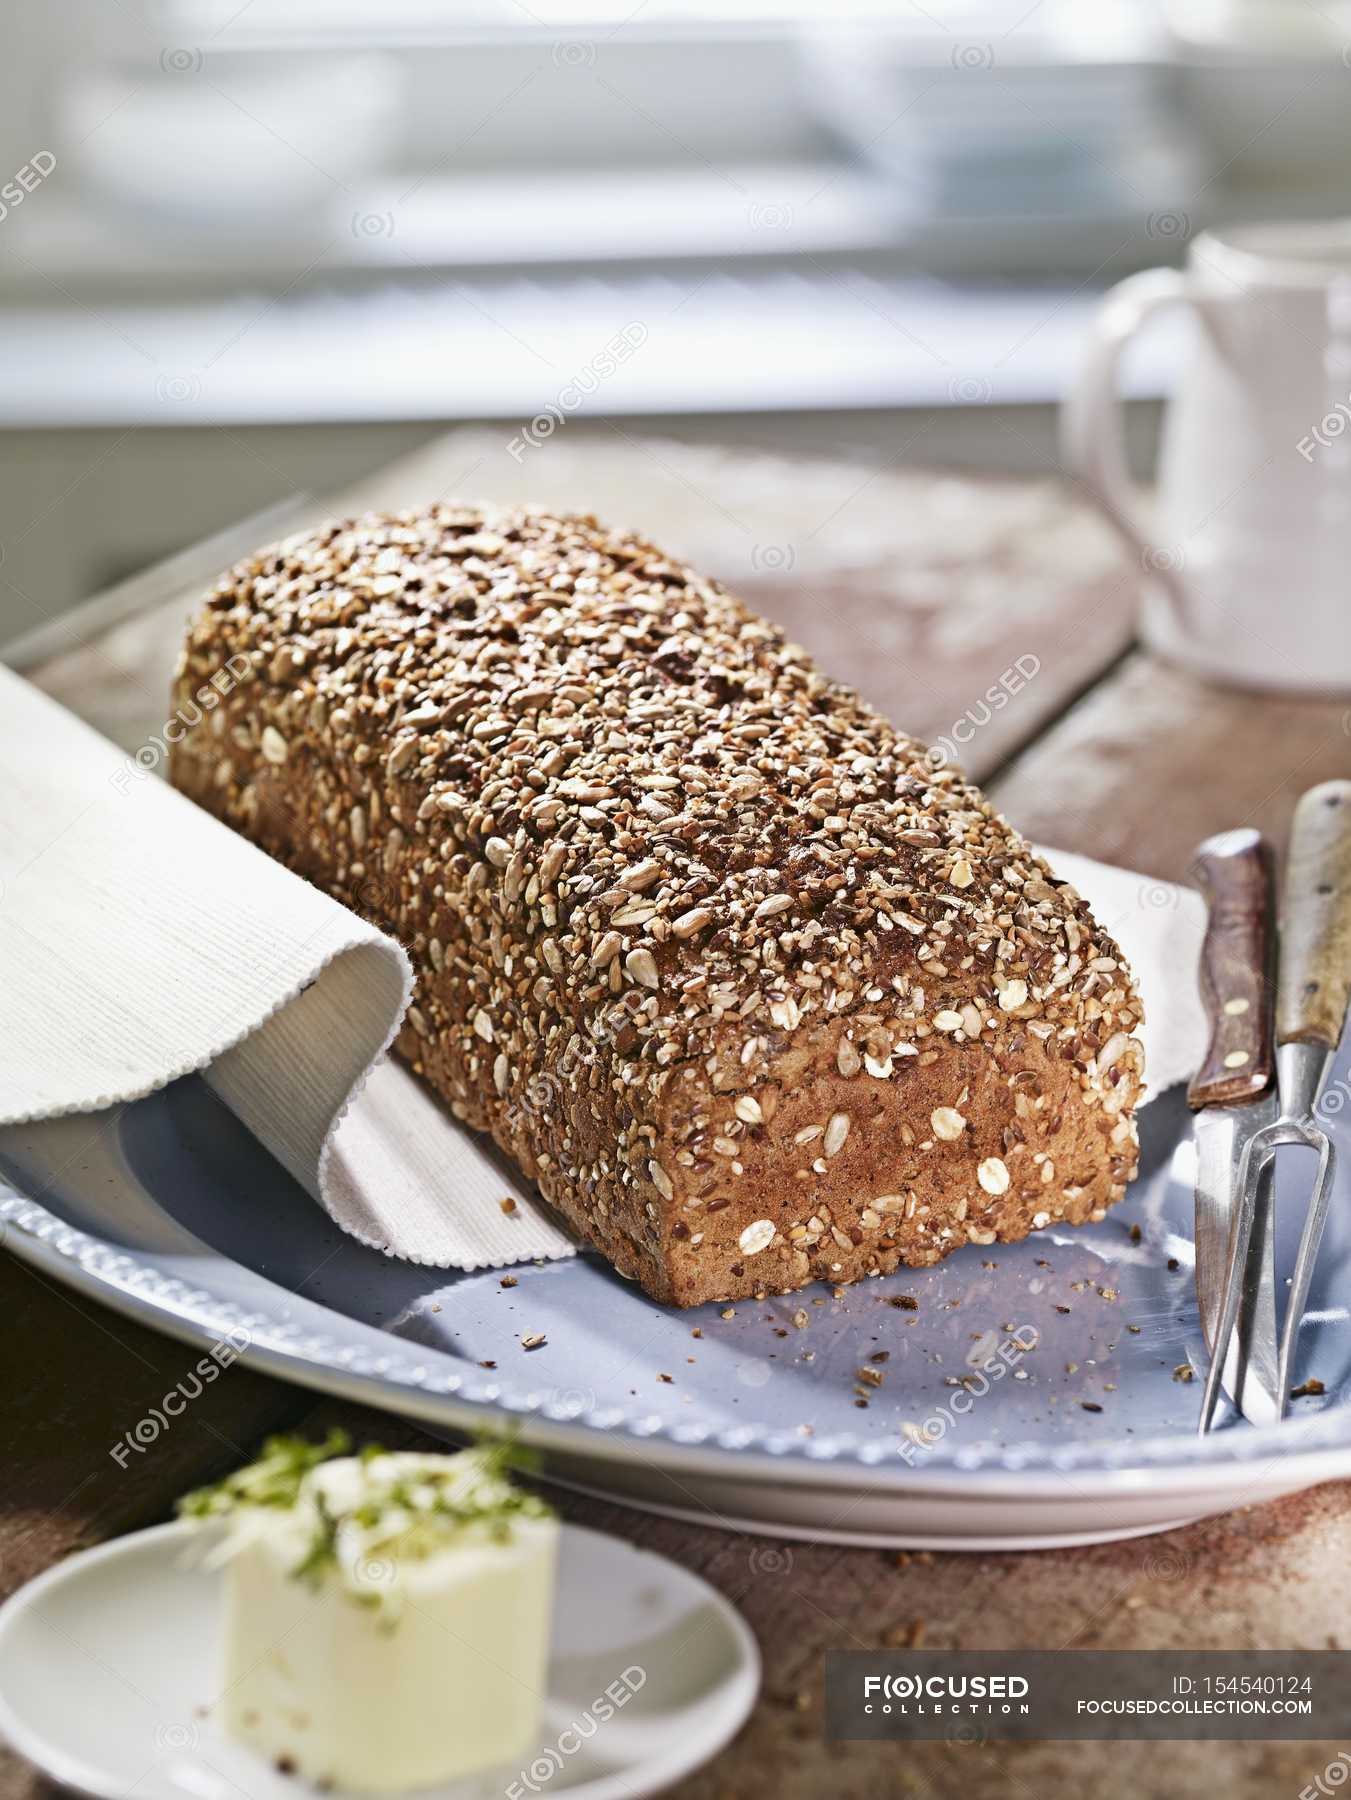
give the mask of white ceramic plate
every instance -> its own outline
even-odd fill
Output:
[[[192,1565],[192,1526],[175,1524],[139,1532],[71,1558],[22,1588],[0,1611],[0,1734],[55,1781],[103,1800],[241,1800],[294,1800],[312,1789],[220,1734],[212,1722],[220,1576]],[[499,1800],[504,1792],[566,1794],[572,1800],[636,1800],[659,1793],[715,1756],[745,1721],[759,1691],[760,1663],[754,1639],[732,1606],[703,1581],[663,1558],[594,1531],[563,1526],[548,1693],[540,1739],[524,1764],[421,1792],[418,1800]],[[598,1697],[633,1669],[630,1698],[604,1721],[593,1711]],[[448,1696],[447,1726],[453,1730],[453,1696]]]

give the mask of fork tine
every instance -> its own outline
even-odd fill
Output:
[[[1319,1162],[1311,1199],[1302,1232],[1293,1274],[1281,1344],[1278,1371],[1279,1388],[1277,1398],[1280,1416],[1284,1418],[1288,1405],[1295,1348],[1306,1305],[1312,1275],[1329,1211],[1335,1158],[1331,1141],[1325,1133],[1318,1132]]]
[[[1242,1294],[1243,1274],[1247,1264],[1256,1210],[1256,1183],[1253,1177],[1253,1152],[1260,1139],[1260,1133],[1245,1144],[1240,1162],[1236,1191],[1237,1201],[1231,1225],[1222,1301],[1210,1358],[1197,1433],[1203,1437],[1210,1430],[1221,1387],[1224,1366],[1237,1320]]]

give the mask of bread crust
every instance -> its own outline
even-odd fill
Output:
[[[1053,1221],[1096,1220],[1124,1191],[1138,1158],[1132,1113],[1142,1087],[1141,1004],[1116,943],[968,781],[817,670],[808,655],[713,584],[632,534],[542,512],[444,505],[336,523],[259,553],[224,576],[190,630],[175,685],[179,707],[241,656],[251,671],[172,750],[171,779],[199,803],[405,943],[417,970],[417,995],[395,1048],[469,1126],[489,1132],[579,1233],[656,1299],[683,1306],[933,1263],[960,1245],[1012,1240]]]

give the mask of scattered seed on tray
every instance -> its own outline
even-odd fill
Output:
[[[1195,1377],[1195,1372],[1190,1362],[1183,1362],[1174,1367],[1171,1378],[1177,1383],[1191,1383]]]
[[[1324,1383],[1319,1378],[1309,1378],[1299,1386],[1291,1389],[1291,1398],[1322,1396],[1326,1391]]]
[[[517,1210],[517,1202],[512,1196],[505,1196],[499,1202],[499,1207],[501,1212],[505,1215],[513,1215]]]
[[[499,1284],[502,1289],[510,1289],[515,1288],[518,1284],[518,1279],[514,1276],[508,1275],[501,1278]]]
[[[540,1333],[530,1333],[522,1336],[520,1340],[523,1350],[532,1351],[544,1346],[547,1342],[547,1335]]]

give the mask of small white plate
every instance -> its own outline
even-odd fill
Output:
[[[133,1534],[73,1557],[29,1583],[0,1608],[0,1732],[13,1748],[58,1782],[104,1800],[241,1800],[297,1800],[306,1786],[220,1733],[212,1722],[221,1576],[192,1565],[193,1526],[172,1524]],[[714,1757],[744,1722],[759,1692],[760,1660],[752,1634],[728,1602],[703,1581],[664,1558],[600,1533],[565,1524],[559,1548],[559,1585],[543,1727],[533,1753],[519,1768],[499,1769],[422,1794],[440,1800],[569,1795],[570,1800],[635,1800],[658,1793]],[[603,1718],[607,1687],[632,1696]]]

